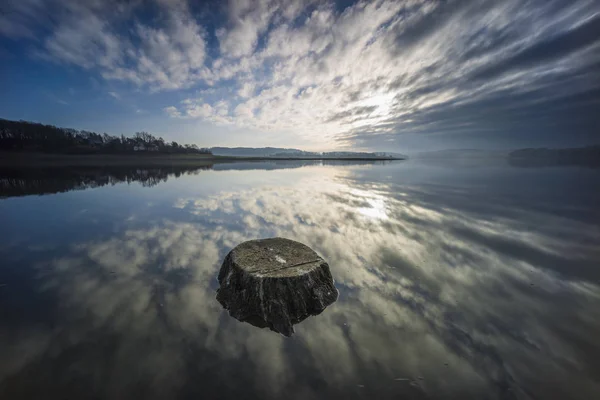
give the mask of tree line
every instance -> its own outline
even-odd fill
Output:
[[[211,154],[210,149],[200,148],[194,144],[180,144],[176,142],[167,142],[161,137],[157,137],[146,132],[137,132],[132,137],[120,136],[113,136],[106,133],[99,134],[95,132],[65,128],[20,120],[15,121],[0,119],[0,151],[38,152],[75,154],[146,152],[175,153],[188,153]]]
[[[37,195],[66,192],[76,190],[81,190],[115,184],[137,182],[146,187],[151,187],[167,181],[171,177],[179,177],[185,174],[196,174],[203,170],[212,169],[212,165],[194,167],[176,166],[151,168],[111,167],[86,167],[76,168],[70,167],[48,168],[41,169],[35,168],[19,168],[3,170],[0,180],[0,199],[15,196]]]

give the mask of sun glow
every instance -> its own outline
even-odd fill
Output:
[[[359,213],[367,217],[374,219],[388,219],[387,210],[385,203],[382,199],[364,199],[371,207],[362,207],[358,209]]]
[[[373,95],[358,103],[358,107],[373,107],[372,111],[358,119],[353,122],[354,127],[355,126],[371,125],[387,118],[391,115],[395,94],[393,93],[374,93]]]

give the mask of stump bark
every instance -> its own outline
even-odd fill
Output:
[[[218,276],[220,287],[217,293],[217,299],[234,318],[261,327],[267,327],[286,336],[291,336],[294,332],[293,326],[311,315],[318,315],[328,306],[337,300],[338,292],[334,285],[328,264],[315,252],[304,244],[284,238],[271,238],[244,242],[236,247],[226,256]]]

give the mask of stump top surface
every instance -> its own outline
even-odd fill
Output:
[[[238,267],[246,272],[259,277],[291,277],[304,275],[315,268],[318,268],[324,261],[317,253],[307,246],[301,243],[291,240],[283,238],[270,238],[268,239],[253,240],[242,243],[234,248],[231,253],[233,263]]]

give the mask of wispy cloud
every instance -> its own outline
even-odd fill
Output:
[[[103,78],[130,82],[139,86],[148,86],[152,91],[169,90],[189,87],[198,82],[207,71],[204,65],[205,51],[204,30],[191,15],[186,2],[173,2],[157,1],[156,5],[161,10],[152,24],[137,22],[132,26],[128,26],[130,19],[136,22],[141,2],[125,1],[107,3],[96,1],[83,2],[73,1],[50,1],[42,3],[30,0],[26,5],[10,4],[8,8],[19,16],[1,32],[8,36],[31,36],[30,26],[39,26],[41,21],[48,20],[47,29],[49,33],[43,40],[40,35],[36,40],[38,47],[36,53],[39,57],[56,62],[76,65],[85,69],[97,70]]]
[[[380,1],[356,4],[341,11],[328,4],[302,8],[307,18],[296,19],[293,13],[289,17],[271,2],[235,18],[236,24],[219,32],[221,56],[213,64],[214,79],[232,82],[221,88],[220,96],[213,96],[213,101],[229,101],[229,113],[219,116],[219,121],[259,130],[290,132],[312,138],[316,142],[335,142],[339,145],[374,147],[403,133],[431,134],[461,132],[475,132],[482,135],[488,130],[530,130],[533,123],[543,129],[556,122],[550,114],[540,115],[540,110],[558,97],[585,92],[594,77],[592,66],[599,62],[598,7],[588,2],[565,4],[542,2],[455,2],[439,3],[420,1],[404,2]],[[213,112],[199,112],[193,98],[177,106],[182,115],[216,122]],[[228,45],[244,30],[248,32],[235,50]],[[231,96],[231,86],[237,86],[237,96]],[[204,110],[213,104],[202,98]],[[254,15],[262,10],[261,18]]]
[[[1,34],[14,38],[33,38],[38,55],[52,61],[75,65],[98,72],[103,78],[131,83],[149,92],[212,88],[212,94],[188,95],[164,108],[166,115],[289,135],[324,146],[372,146],[397,140],[403,134],[519,134],[535,127],[556,130],[558,120],[567,120],[569,115],[577,114],[575,130],[580,133],[590,129],[597,117],[589,111],[597,105],[600,76],[600,4],[592,1],[457,1],[435,2],[423,0],[397,1],[358,1],[343,9],[328,1],[288,1],[266,0],[229,2],[222,15],[207,22],[207,11],[183,0],[155,0],[153,18],[144,17],[139,1],[119,2],[115,5],[101,2],[41,2],[30,0],[12,5],[16,16],[0,30]],[[31,30],[33,21],[49,32],[45,39]],[[42,22],[53,6],[55,22]]]
[[[178,118],[182,117],[182,114],[178,111],[176,107],[172,106],[168,106],[170,107],[165,107],[164,110],[168,115],[174,118]]]
[[[48,98],[57,103],[63,105],[69,105],[69,102],[66,101],[52,93],[48,92],[47,91],[46,95]]]

